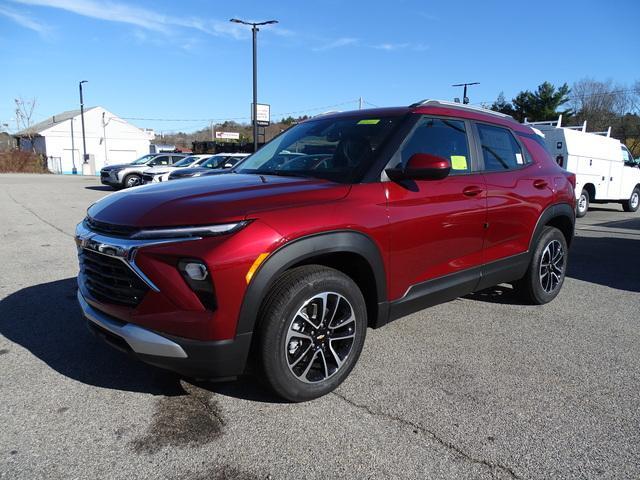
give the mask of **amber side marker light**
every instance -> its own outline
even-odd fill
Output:
[[[268,255],[268,253],[261,253],[256,259],[248,271],[245,278],[246,278],[246,283],[249,284],[254,274],[259,267],[261,265]]]

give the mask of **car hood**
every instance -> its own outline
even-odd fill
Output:
[[[146,173],[151,174],[159,174],[169,172],[170,172],[180,167],[168,166],[155,166],[157,167],[152,167],[147,170],[146,169]]]
[[[132,165],[130,164],[113,164],[115,165],[110,165],[106,166],[101,169],[103,171],[108,171],[120,169],[124,168],[129,167]]]
[[[88,211],[89,216],[98,221],[118,225],[140,227],[153,227],[199,225],[230,222],[248,218],[260,210],[270,210],[295,205],[314,204],[338,200],[348,194],[349,186],[318,179],[239,174],[224,174],[183,180],[178,182],[167,182],[136,187],[109,195],[91,206]]]
[[[205,167],[187,167],[185,168],[178,169],[180,170],[174,174],[177,176],[190,176],[196,173],[200,172],[213,170],[213,169]]]

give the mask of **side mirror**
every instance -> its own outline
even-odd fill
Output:
[[[430,154],[420,153],[416,153],[410,157],[404,169],[400,168],[390,168],[385,170],[389,178],[394,181],[407,179],[418,180],[426,179],[429,180],[437,180],[445,178],[449,175],[451,168],[451,163],[448,159]]]

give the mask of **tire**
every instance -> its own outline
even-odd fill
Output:
[[[640,206],[640,187],[635,187],[631,194],[629,200],[622,202],[623,210],[626,212],[636,212]]]
[[[583,189],[580,196],[577,201],[576,206],[576,218],[580,218],[584,217],[587,213],[589,208],[590,200],[590,196],[589,192],[585,189]]]
[[[342,383],[356,364],[364,344],[367,325],[367,313],[365,301],[359,288],[349,277],[334,269],[316,265],[296,267],[282,275],[271,288],[261,308],[257,354],[265,381],[275,393],[292,402],[307,401],[329,393]]]
[[[140,175],[134,174],[130,174],[125,176],[123,180],[123,188],[130,188],[136,186],[142,185],[142,178]]]
[[[533,252],[529,267],[524,277],[513,285],[524,301],[530,304],[539,305],[548,303],[556,297],[561,289],[566,275],[568,252],[567,242],[562,232],[555,227],[545,226]]]

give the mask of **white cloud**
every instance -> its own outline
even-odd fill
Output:
[[[349,37],[343,37],[327,43],[321,46],[313,48],[314,51],[324,51],[337,48],[348,46],[356,45],[359,41],[358,39]]]
[[[415,51],[423,51],[427,50],[430,46],[424,44],[420,44],[405,42],[407,43],[383,43],[379,44],[371,45],[371,48],[387,51],[393,51],[407,49]]]
[[[210,35],[238,39],[244,39],[250,37],[250,31],[248,27],[220,20],[168,15],[148,8],[138,7],[115,1],[81,0],[10,0],[16,3],[27,5],[46,7],[62,10],[86,17],[106,21],[128,24],[136,27],[169,35],[173,33],[169,27],[177,27],[199,31]],[[292,35],[290,31],[282,29],[269,29],[279,35]]]
[[[6,7],[4,6],[0,6],[0,15],[4,16],[8,18],[21,26],[36,32],[41,35],[46,37],[50,32],[50,28],[46,25],[45,25],[22,13]]]

